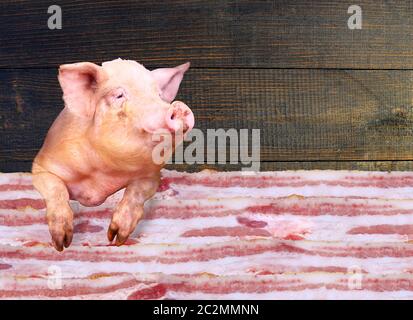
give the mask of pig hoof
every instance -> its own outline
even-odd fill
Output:
[[[68,222],[65,225],[61,226],[53,226],[50,228],[50,232],[52,239],[53,246],[54,246],[57,251],[61,252],[64,248],[68,248],[70,245],[72,241],[73,235],[73,229]]]
[[[56,208],[48,208],[47,215],[47,219],[49,227],[49,231],[51,235],[53,245],[57,251],[63,251],[64,247],[68,248],[72,241],[73,235],[73,213],[69,205],[63,206],[61,205]]]
[[[69,247],[72,241],[73,235],[73,231],[70,229],[67,230],[63,232],[59,231],[51,231],[53,245],[57,251],[61,252],[62,250],[63,252],[64,247],[67,248]]]
[[[68,248],[72,242],[73,234],[72,232],[68,232],[64,234],[62,234],[60,233],[52,235],[52,241],[53,245],[57,251],[61,252],[64,248]]]
[[[124,244],[128,238],[130,233],[131,232],[125,232],[119,229],[119,228],[116,224],[112,222],[109,227],[107,235],[109,241],[112,242],[115,238],[116,237],[115,245],[120,246]]]

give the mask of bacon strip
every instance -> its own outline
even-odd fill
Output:
[[[326,170],[302,171],[265,172],[252,173],[228,172],[223,173],[206,170],[197,174],[183,173],[163,170],[164,179],[161,188],[163,194],[183,199],[205,198],[217,196],[222,197],[247,196],[259,197],[270,196],[284,197],[295,194],[306,196],[347,197],[370,198],[405,199],[411,199],[413,194],[413,173],[397,172],[387,173],[389,172],[333,171]],[[196,185],[197,193],[192,192]]]
[[[112,196],[98,208],[86,208],[72,200],[71,205],[75,212],[75,233],[72,246],[60,254],[52,248],[45,218],[45,203],[31,184],[31,175],[22,173],[0,174],[0,298],[83,299],[285,299],[296,298],[313,299],[368,299],[413,298],[413,197],[413,173],[348,172],[344,171],[295,171],[248,174],[237,172],[222,173],[207,171],[190,174],[164,170],[162,183],[155,197],[145,204],[145,216],[125,246],[117,247],[106,242],[106,232],[114,206],[121,197],[123,190]]]

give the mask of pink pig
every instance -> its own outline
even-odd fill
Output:
[[[126,187],[123,197],[115,209],[107,234],[110,242],[116,238],[116,245],[122,245],[134,230],[138,222],[142,218],[144,202],[156,192],[160,179],[160,170],[164,164],[153,160],[152,152],[158,142],[153,140],[153,134],[160,130],[168,130],[172,135],[183,137],[177,133],[187,134],[194,126],[194,115],[185,103],[174,100],[183,77],[191,64],[187,63],[174,68],[163,68],[150,71],[135,61],[118,59],[104,63],[100,66],[87,62],[68,64],[60,66],[58,79],[62,88],[65,107],[51,126],[43,145],[33,162],[32,170],[34,186],[41,194],[45,200],[47,208],[47,219],[54,247],[59,251],[70,245],[73,235],[73,213],[69,205],[69,199],[76,200],[86,206],[95,206],[104,202],[106,198],[117,191]]]

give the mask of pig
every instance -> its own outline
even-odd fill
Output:
[[[96,206],[101,204],[112,194],[125,188],[122,199],[115,207],[107,233],[108,240],[119,246],[125,243],[144,213],[144,202],[155,194],[160,182],[160,172],[165,162],[154,161],[152,152],[160,140],[152,138],[158,131],[170,133],[174,137],[172,150],[194,126],[194,116],[190,108],[182,101],[174,101],[184,74],[191,67],[189,62],[173,68],[161,68],[150,71],[136,61],[117,59],[99,65],[89,62],[60,65],[58,79],[63,92],[64,107],[50,128],[43,144],[32,164],[33,185],[45,200],[47,221],[53,245],[59,252],[70,246],[73,236],[73,213],[68,200],[75,200],[85,206]]]

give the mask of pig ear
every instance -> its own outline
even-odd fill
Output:
[[[185,72],[189,69],[191,63],[187,62],[174,68],[162,68],[151,71],[158,84],[158,85],[161,90],[161,98],[165,101],[169,103],[173,101],[176,96],[181,82],[183,78]]]
[[[94,114],[94,110],[90,101],[98,83],[104,79],[104,72],[101,66],[88,62],[61,65],[59,69],[59,74],[58,78],[63,92],[63,98],[67,107],[77,113],[80,114],[89,116]]]

